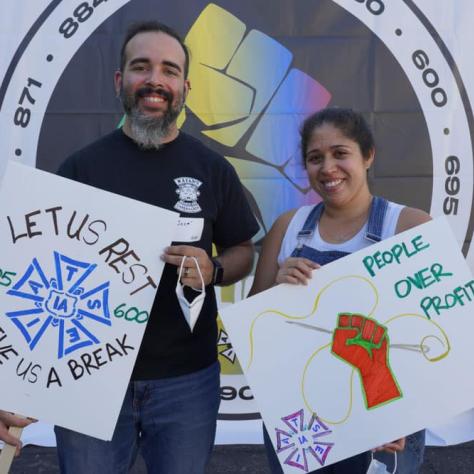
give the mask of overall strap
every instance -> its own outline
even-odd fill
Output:
[[[384,220],[388,207],[388,201],[382,197],[374,196],[370,207],[369,216],[365,238],[373,242],[380,242],[382,238],[382,232]],[[314,233],[317,223],[318,223],[324,208],[323,202],[320,203],[313,207],[306,219],[301,230],[297,233],[297,245],[293,254],[293,256],[299,256],[299,251],[304,246],[304,241],[310,238]]]
[[[382,238],[382,232],[384,220],[388,207],[388,201],[382,197],[374,196],[372,200],[369,216],[366,235],[365,234],[365,238],[373,242],[380,242]]]
[[[302,229],[298,232],[297,237],[297,250],[303,246],[303,241],[311,237],[314,233],[315,228],[316,224],[319,220],[324,207],[322,202],[318,203],[320,204],[315,205],[307,217],[303,225]]]

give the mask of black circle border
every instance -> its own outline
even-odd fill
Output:
[[[474,119],[473,112],[464,83],[456,63],[448,48],[437,32],[433,25],[414,2],[413,0],[402,0],[418,19],[433,39],[447,63],[452,73],[458,88],[467,118],[472,147],[474,152]],[[20,60],[34,36],[57,6],[63,1],[61,0],[52,0],[31,27],[17,49],[8,67],[7,71],[0,87],[0,112],[1,112],[5,96],[12,77]],[[467,256],[471,241],[465,238],[473,234],[474,228],[474,194],[473,196],[468,225],[462,249],[464,256]],[[261,418],[259,413],[250,413],[246,414],[218,414],[218,420],[249,420]],[[474,184],[474,154],[473,156],[473,182]]]

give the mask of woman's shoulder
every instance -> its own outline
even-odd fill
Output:
[[[396,233],[399,233],[429,221],[432,219],[428,213],[423,210],[416,208],[406,206],[402,208],[397,224]]]
[[[284,234],[294,216],[300,208],[295,208],[285,212],[278,217],[273,224],[270,232],[281,234],[282,233]]]

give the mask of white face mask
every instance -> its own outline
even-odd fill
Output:
[[[367,471],[367,474],[395,474],[397,469],[397,453],[394,453],[395,458],[394,459],[394,468],[393,473],[390,473],[387,468],[387,466],[383,463],[374,458],[372,452],[372,457],[371,462]]]
[[[183,256],[179,271],[179,273],[176,288],[176,293],[180,307],[190,328],[191,332],[192,332],[201,311],[205,298],[205,287],[203,278],[197,259],[194,257],[189,257]],[[181,278],[186,258],[192,258],[195,262],[197,270],[201,280],[201,289],[193,289],[200,292],[193,300],[192,302],[189,302],[184,295],[183,286],[181,283]]]

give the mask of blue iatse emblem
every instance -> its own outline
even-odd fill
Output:
[[[97,323],[111,326],[111,321],[108,304],[109,282],[105,282],[97,286],[88,287],[88,279],[97,265],[75,260],[54,251],[55,278],[48,279],[35,257],[23,275],[6,294],[23,300],[31,304],[30,308],[5,313],[19,329],[27,342],[32,351],[47,331],[55,330],[58,335],[58,359],[74,351],[100,342],[98,338],[93,334],[93,330]]]

